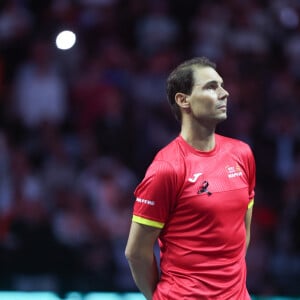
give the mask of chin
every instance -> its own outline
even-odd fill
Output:
[[[225,115],[223,115],[217,118],[217,122],[219,123],[225,121],[227,118],[227,114]]]

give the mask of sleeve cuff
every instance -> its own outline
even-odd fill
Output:
[[[252,198],[248,204],[248,209],[253,207],[254,203],[254,197],[253,200]]]
[[[147,219],[145,219],[145,218],[134,215],[133,214],[132,221],[133,221],[137,223],[153,227],[161,229],[164,227],[164,223],[160,222]]]

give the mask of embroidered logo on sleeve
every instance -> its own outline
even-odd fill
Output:
[[[155,201],[148,200],[139,198],[136,198],[136,202],[140,202],[139,203],[148,205],[153,206],[155,205]]]

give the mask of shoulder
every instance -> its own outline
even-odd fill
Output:
[[[229,156],[237,162],[240,166],[244,166],[245,170],[249,170],[247,172],[252,175],[250,176],[254,176],[255,170],[256,169],[255,162],[255,158],[252,150],[250,146],[250,145],[243,141],[236,139],[222,136],[218,136],[220,148],[219,154],[226,158]]]
[[[182,166],[182,162],[184,159],[184,155],[181,143],[180,144],[180,139],[181,138],[177,137],[168,144],[157,153],[153,161],[154,162],[167,166],[171,169],[175,170],[179,167]]]
[[[147,169],[146,173],[146,177],[154,177],[158,178],[163,181],[170,180],[177,182],[180,177],[182,176],[185,171],[185,166],[184,155],[180,143],[180,139],[177,137],[168,144],[158,152],[155,156],[153,160]]]
[[[223,150],[227,149],[235,153],[237,153],[252,154],[252,150],[249,144],[241,140],[224,136],[216,134],[216,137],[220,146]]]

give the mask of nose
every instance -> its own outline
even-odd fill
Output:
[[[219,97],[221,100],[225,100],[229,95],[229,92],[226,90],[221,86],[220,88],[220,92]]]

